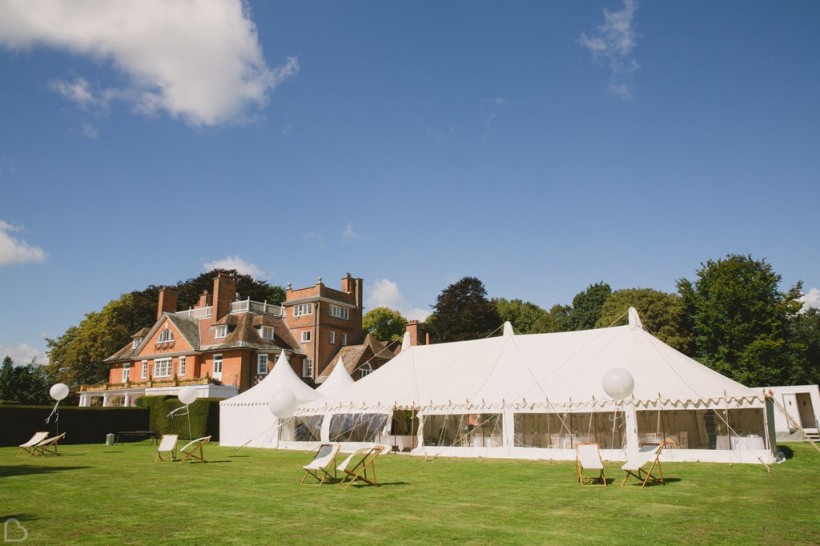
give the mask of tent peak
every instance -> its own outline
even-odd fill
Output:
[[[514,335],[513,327],[509,321],[505,321],[503,327],[503,335],[506,336],[510,336]]]
[[[637,311],[634,307],[630,307],[628,311],[628,321],[630,326],[633,327],[642,328],[642,324],[641,320]]]

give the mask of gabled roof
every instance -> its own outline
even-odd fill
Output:
[[[361,345],[350,345],[341,347],[330,363],[320,373],[319,378],[328,378],[333,372],[339,361],[342,361],[348,373],[352,375],[357,370],[366,363],[370,362],[374,368],[378,367],[387,361],[394,357],[394,352],[368,333]]]

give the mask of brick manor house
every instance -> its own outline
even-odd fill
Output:
[[[133,334],[130,343],[104,361],[110,366],[108,384],[81,387],[80,406],[133,406],[137,398],[148,395],[176,395],[183,386],[194,385],[200,397],[228,398],[248,389],[266,377],[282,351],[286,354],[295,372],[311,387],[322,382],[341,358],[354,379],[358,379],[389,361],[398,350],[397,343],[384,344],[363,333],[363,281],[348,274],[341,279],[341,290],[327,288],[320,279],[314,286],[298,289],[286,288],[286,301],[281,306],[248,300],[237,300],[236,279],[221,272],[214,280],[213,292],[203,291],[195,308],[178,311],[176,290],[167,286],[159,291],[156,323]],[[413,321],[407,328],[415,330],[417,324]]]

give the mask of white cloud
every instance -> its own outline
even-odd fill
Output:
[[[28,263],[40,263],[46,260],[47,255],[44,250],[39,247],[33,246],[26,242],[13,237],[11,233],[18,231],[22,229],[0,220],[0,267],[8,265]]]
[[[214,269],[235,270],[239,273],[244,275],[248,275],[258,280],[267,278],[267,276],[259,267],[254,264],[247,262],[238,256],[228,256],[222,259],[204,263],[203,267],[206,272],[210,271]]]
[[[386,307],[398,311],[407,319],[423,321],[432,313],[428,310],[413,307],[407,303],[401,294],[397,284],[387,279],[381,279],[374,282],[371,288],[366,291],[366,306],[369,310],[378,307]]]
[[[353,226],[352,223],[348,223],[342,232],[341,236],[343,240],[347,241],[351,241],[359,237],[358,233]]]
[[[91,123],[85,120],[83,120],[80,127],[81,134],[82,134],[88,138],[92,139],[96,139],[98,136],[98,131],[96,127]]]
[[[64,2],[45,0],[9,0],[0,3],[0,43],[14,49],[24,49],[39,45],[65,50],[113,65],[127,80],[125,87],[93,89],[84,78],[77,78],[72,82],[57,80],[51,84],[52,89],[84,109],[93,106],[103,107],[116,98],[128,102],[139,112],[153,114],[163,111],[194,126],[209,126],[246,121],[250,108],[264,106],[272,90],[282,82],[295,76],[299,70],[298,58],[290,57],[280,66],[272,69],[267,66],[258,40],[256,28],[241,0],[91,0]]]
[[[609,88],[612,93],[627,100],[632,97],[631,81],[635,73],[639,68],[639,64],[632,56],[632,52],[636,46],[636,35],[634,17],[638,7],[638,0],[624,0],[623,10],[612,12],[604,8],[604,22],[591,37],[583,32],[578,40],[580,45],[590,51],[594,59],[601,61],[608,65],[610,72]]]
[[[0,344],[0,364],[7,355],[11,357],[15,365],[27,365],[34,360],[39,364],[43,364],[47,363],[46,355],[36,348],[30,345],[23,343],[15,344]]]
[[[805,311],[812,308],[816,309],[820,309],[820,289],[816,288],[812,288],[798,300],[804,303],[800,311]]]

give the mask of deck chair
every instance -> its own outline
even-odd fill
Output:
[[[48,432],[46,431],[35,432],[31,439],[24,443],[19,445],[20,449],[16,456],[18,456],[24,452],[30,455],[35,455],[34,451],[34,447],[48,437]]]
[[[655,483],[665,483],[663,477],[662,470],[659,458],[665,444],[662,442],[658,444],[647,444],[641,447],[638,454],[634,458],[630,459],[621,467],[626,473],[623,481],[621,485],[625,485],[629,476],[633,476],[642,482],[642,489],[650,479]],[[658,476],[653,475],[653,471],[657,466]],[[649,465],[649,470],[644,470],[645,465]]]
[[[336,478],[336,458],[340,446],[336,443],[325,443],[320,445],[311,462],[303,466],[305,473],[300,483],[303,484],[309,475],[314,477],[318,481],[320,485],[324,483],[326,478]]]
[[[156,451],[155,462],[162,461],[166,461],[171,462],[175,460],[177,455],[176,448],[178,437],[176,434],[164,434]],[[171,458],[163,458],[163,454],[166,454],[166,456]]]
[[[181,448],[180,453],[182,456],[180,463],[185,462],[191,459],[196,459],[203,463],[207,462],[204,457],[203,446],[209,442],[212,436],[207,436],[193,440]]]
[[[62,434],[45,439],[33,446],[33,455],[59,455],[58,448],[59,441],[63,439],[66,434],[62,432]]]
[[[593,485],[598,481],[602,482],[597,485],[608,485],[604,473],[604,468],[598,444],[596,443],[583,443],[576,446],[576,461],[577,477],[580,485]],[[596,471],[596,475],[590,476],[584,475],[584,470]]]
[[[347,488],[355,481],[360,480],[372,485],[378,485],[376,477],[375,466],[375,460],[385,449],[384,445],[379,444],[372,447],[360,448],[349,455],[337,468],[346,474],[338,484]]]

